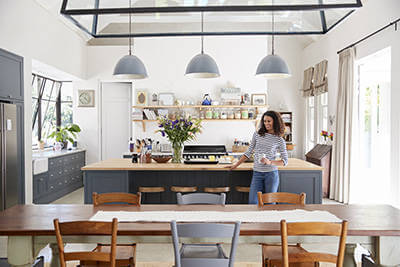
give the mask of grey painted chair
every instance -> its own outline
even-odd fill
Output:
[[[182,195],[181,193],[177,193],[177,202],[179,205],[196,204],[210,204],[221,205],[225,205],[226,197],[225,193],[218,194],[204,193],[193,193]]]
[[[176,221],[171,221],[171,230],[173,242],[175,258],[175,267],[202,267],[206,266],[213,267],[233,267],[236,250],[240,229],[240,221],[233,224],[207,223],[181,223],[177,224]],[[226,256],[220,244],[182,244],[182,246],[179,250],[179,237],[200,238],[208,237],[217,238],[223,238],[232,237],[230,254],[229,257]]]

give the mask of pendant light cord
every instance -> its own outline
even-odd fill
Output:
[[[272,55],[274,55],[274,11],[272,11]],[[274,4],[274,0],[272,0],[272,7]]]
[[[132,40],[131,35],[131,11],[129,14],[129,55],[133,54],[132,53],[132,42],[131,38]],[[129,8],[131,8],[131,0],[129,0]]]
[[[201,33],[202,31],[201,40],[201,54],[205,53],[204,52],[203,45],[204,41],[203,28],[204,18],[204,14],[205,13],[201,12]]]

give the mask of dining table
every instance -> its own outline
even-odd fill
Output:
[[[58,218],[61,222],[68,221],[78,221],[89,220],[99,212],[183,212],[195,211],[199,213],[213,211],[231,213],[249,211],[288,211],[292,210],[315,211],[326,211],[340,219],[349,221],[347,244],[367,243],[372,246],[378,262],[385,266],[394,266],[400,264],[400,210],[390,205],[321,204],[299,205],[266,205],[262,208],[255,205],[173,205],[165,204],[133,206],[129,205],[103,205],[95,206],[87,204],[52,204],[48,205],[18,205],[0,212],[0,236],[8,236],[7,251],[8,262],[13,266],[30,266],[41,249],[49,244],[53,254],[51,266],[58,266],[58,251],[54,232],[53,219]],[[139,242],[137,243],[171,242],[170,236],[171,234],[169,222],[155,221],[120,221],[118,227],[118,243],[124,243]],[[261,242],[280,242],[280,228],[279,221],[267,222],[242,222],[240,229],[240,242],[256,243]],[[66,243],[91,243],[106,242],[110,238],[102,236],[85,236],[68,236],[64,238]],[[326,239],[315,237],[314,242],[324,243]],[[307,239],[302,239],[302,242],[307,242]]]

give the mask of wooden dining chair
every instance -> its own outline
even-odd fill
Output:
[[[265,193],[257,192],[258,200],[258,207],[263,207],[267,203],[281,203],[299,205],[305,205],[306,193],[296,194],[283,192],[269,193]],[[263,266],[271,267],[274,266],[281,266],[281,251],[282,249],[280,244],[270,244],[262,243],[262,261]],[[288,248],[291,253],[306,253],[307,251],[298,244],[294,245],[290,245]],[[307,264],[295,264],[290,266],[303,267],[314,266],[314,264]]]
[[[141,194],[139,191],[137,194],[125,193],[122,192],[106,193],[99,194],[95,192],[92,195],[93,204],[95,207],[102,204],[125,204],[139,206],[141,205]],[[135,266],[136,252],[136,243],[130,244],[117,244],[116,251],[116,266]],[[93,251],[102,252],[107,252],[111,249],[109,244],[101,244],[99,243]],[[80,263],[85,264],[85,261]]]
[[[334,263],[336,267],[343,267],[345,248],[347,233],[348,222],[344,220],[340,223],[320,222],[304,222],[288,223],[284,220],[281,220],[281,231],[282,253],[282,267],[289,267],[289,263],[320,263],[318,262]],[[338,251],[337,255],[326,253],[307,252],[305,253],[289,253],[288,240],[288,236],[305,236],[303,235],[324,236],[333,236],[340,237],[339,240]]]
[[[137,206],[141,206],[141,194],[139,191],[137,194],[125,193],[121,192],[109,193],[105,193],[99,194],[95,192],[93,192],[92,197],[93,205],[96,206],[103,204],[118,203],[129,204]]]
[[[284,192],[268,193],[257,192],[258,198],[258,206],[261,207],[268,203],[273,203],[290,204],[301,205],[305,205],[306,194],[305,193],[297,194]]]
[[[80,261],[97,262],[103,264],[101,265],[105,264],[112,267],[116,267],[116,246],[118,221],[115,217],[112,222],[77,221],[73,222],[66,222],[60,223],[58,219],[54,219],[54,225],[57,242],[59,250],[60,264],[61,267],[66,267],[66,262],[71,261]],[[69,252],[64,252],[64,246],[63,235],[107,235],[111,236],[110,249],[108,252],[89,251]]]

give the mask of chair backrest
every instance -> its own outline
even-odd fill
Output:
[[[341,223],[317,222],[307,222],[287,223],[284,219],[281,223],[282,257],[283,267],[289,267],[289,263],[310,262],[326,262],[335,263],[337,267],[342,267],[344,258],[348,222],[344,221]],[[313,253],[313,252],[297,254],[288,254],[288,243],[287,236],[297,236],[301,235],[333,236],[334,236],[340,237],[337,255],[326,253]]]
[[[118,221],[115,217],[112,222],[77,221],[73,222],[66,222],[60,223],[58,219],[54,219],[54,225],[57,242],[59,250],[60,262],[60,267],[66,267],[66,262],[69,261],[84,260],[91,261],[108,262],[111,267],[115,267],[116,251],[116,246]],[[64,243],[62,237],[64,235],[107,235],[111,236],[111,248],[109,252],[96,252],[90,251],[68,252],[64,252]]]
[[[182,195],[182,193],[177,193],[177,202],[179,205],[196,204],[208,204],[225,205],[226,198],[226,194],[224,193],[219,194],[203,193],[194,193],[186,194]]]
[[[258,198],[258,206],[260,207],[264,206],[265,203],[283,203],[290,204],[305,205],[306,194],[304,193],[298,194],[282,192],[270,193],[266,193],[262,194],[261,192],[257,192]]]
[[[99,194],[95,192],[93,192],[92,197],[93,205],[96,206],[101,204],[110,203],[120,203],[129,204],[133,205],[140,206],[141,200],[141,193],[139,192],[136,194],[118,192],[112,193],[105,193]]]
[[[179,249],[179,237],[204,238],[208,237],[219,238],[223,238],[232,237],[231,243],[231,247],[229,259],[229,267],[234,267],[234,259],[236,251],[237,243],[240,231],[240,222],[236,222],[233,224],[211,223],[181,223],[177,224],[176,221],[171,221],[171,231],[173,242],[175,258],[175,267],[181,267],[181,261]]]

